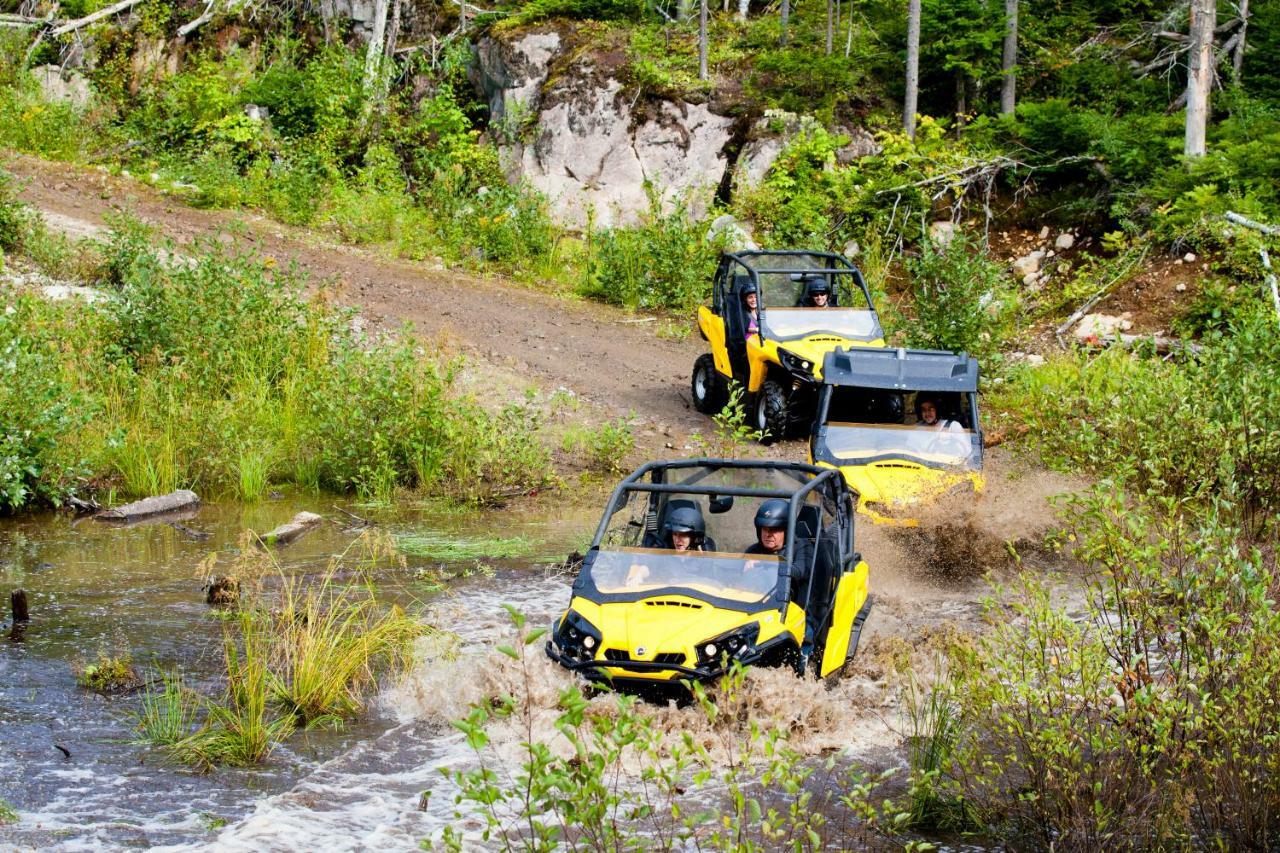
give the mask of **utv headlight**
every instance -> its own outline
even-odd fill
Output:
[[[592,660],[600,647],[602,638],[601,632],[593,626],[579,614],[571,610],[557,628],[554,637],[555,643],[563,655],[580,660]]]
[[[731,659],[741,658],[753,650],[759,635],[759,624],[754,622],[709,640],[697,644],[696,648],[699,665],[717,664],[725,654]]]
[[[813,371],[814,363],[784,349],[779,349],[779,359],[783,366],[789,371],[794,374],[799,374],[807,376],[811,376]]]

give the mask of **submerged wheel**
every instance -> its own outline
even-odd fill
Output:
[[[722,411],[728,399],[727,387],[724,378],[716,369],[713,355],[708,353],[699,357],[695,362],[691,382],[691,390],[695,408],[700,412],[706,414],[716,414]]]
[[[769,445],[787,436],[789,425],[789,416],[786,392],[780,384],[773,380],[766,380],[756,397],[754,417],[754,426],[763,433],[761,444]]]

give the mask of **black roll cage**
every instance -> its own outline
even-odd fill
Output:
[[[781,607],[791,600],[791,569],[795,555],[797,518],[806,496],[822,487],[834,489],[834,495],[819,494],[824,498],[833,497],[835,518],[847,518],[847,524],[840,524],[842,557],[840,571],[856,556],[854,528],[855,521],[854,494],[838,469],[800,463],[769,460],[734,460],[702,457],[681,460],[648,462],[632,472],[614,488],[588,551],[598,551],[615,513],[625,504],[627,494],[633,492],[656,494],[669,493],[717,496],[780,498],[788,501],[788,518],[785,554],[780,570]],[[768,470],[797,475],[797,489],[790,490],[726,486],[697,486],[698,481],[723,468],[751,470]],[[676,483],[662,481],[641,482],[642,478],[654,472],[677,471],[691,469],[707,469],[701,477]],[[804,605],[807,613],[813,585],[809,582]],[[805,475],[812,477],[806,483],[798,478]]]
[[[832,252],[813,250],[752,250],[748,251],[723,253],[717,270],[713,298],[713,312],[723,317],[727,303],[730,277],[725,274],[732,263],[736,263],[746,271],[759,292],[761,287],[760,274],[788,274],[798,273],[834,276],[851,276],[866,300],[867,309],[879,319],[871,294],[860,270],[842,255]],[[774,267],[755,267],[750,260],[761,256],[785,256],[819,258],[831,262],[827,268]],[[762,304],[759,310],[766,310]]]

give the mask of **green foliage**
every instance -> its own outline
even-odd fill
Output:
[[[80,394],[66,368],[55,318],[60,312],[34,296],[2,290],[4,306],[0,311],[0,513],[9,513],[33,504],[60,505],[85,467],[70,443],[73,436],[88,425],[93,413],[93,403]]]
[[[1011,333],[1018,306],[1018,300],[1004,267],[966,236],[958,235],[944,248],[925,240],[918,256],[908,260],[907,266],[912,278],[916,322],[906,327],[910,344],[918,347],[969,352],[984,360],[997,355]]]
[[[635,441],[632,416],[604,422],[596,427],[570,431],[566,434],[563,444],[564,451],[579,453],[582,462],[588,470],[602,474],[621,474],[625,469],[626,460],[635,449]]]
[[[525,0],[516,6],[514,13],[502,21],[501,28],[513,28],[556,18],[602,21],[623,20],[638,20],[645,11],[645,0]]]
[[[381,675],[402,673],[408,664],[413,641],[427,629],[398,608],[380,605],[365,571],[395,554],[387,539],[365,535],[332,560],[319,578],[286,577],[264,550],[254,547],[249,533],[229,570],[250,591],[224,625],[222,647],[226,684],[221,698],[208,698],[186,688],[177,676],[164,676],[163,688],[146,694],[137,721],[140,742],[160,747],[174,760],[206,771],[221,766],[251,766],[262,762],[298,726],[339,725],[361,714]],[[215,554],[202,568],[212,576],[217,558]]]
[[[43,227],[38,213],[29,206],[18,199],[14,178],[7,172],[0,169],[0,261],[4,254],[21,251]]]
[[[1280,438],[1264,425],[1269,413],[1280,406],[1280,345],[1274,332],[1275,316],[1259,298],[1252,312],[1232,326],[1230,335],[1208,337],[1199,354],[1174,361],[1137,357],[1117,347],[1094,355],[1084,351],[1051,359],[1043,367],[1019,369],[996,398],[997,406],[1013,412],[1030,427],[1029,439],[1047,462],[1057,467],[1075,467],[1128,482],[1138,491],[1156,490],[1174,497],[1204,500],[1230,492],[1248,512],[1274,513],[1280,480]]]
[[[532,543],[521,537],[463,537],[424,532],[396,535],[395,546],[399,552],[408,556],[427,558],[447,562],[468,561],[486,559],[513,559],[531,556],[533,552]]]
[[[74,665],[76,681],[80,687],[102,694],[113,694],[125,692],[136,688],[143,682],[132,662],[131,656],[127,650],[114,654],[102,647],[95,660],[88,662],[81,662]]]
[[[1089,565],[1085,618],[1072,617],[1051,602],[1051,580],[1024,574],[999,604],[991,603],[991,630],[957,652],[957,698],[969,729],[952,767],[953,786],[1001,839],[1015,847],[1160,848],[1191,846],[1252,847],[1271,843],[1280,790],[1274,747],[1280,732],[1268,706],[1280,664],[1280,621],[1271,603],[1278,587],[1275,529],[1244,524],[1229,498],[1212,501],[1193,513],[1175,497],[1128,501],[1112,482],[1070,507],[1077,556]]]
[[[669,308],[690,309],[709,296],[718,248],[707,241],[704,226],[691,220],[684,205],[677,202],[666,212],[659,191],[649,186],[649,209],[635,228],[614,228],[592,234],[588,269],[579,289],[583,295],[632,308]]]
[[[166,671],[161,674],[142,695],[139,711],[134,715],[136,743],[163,748],[173,747],[192,734],[197,724],[197,706],[180,673],[176,671]]]
[[[15,808],[6,801],[0,798],[0,826],[15,823],[19,821],[19,815]]]
[[[370,340],[353,330],[349,313],[303,295],[304,281],[265,258],[227,254],[217,247],[193,247],[182,262],[170,262],[135,224],[120,220],[103,253],[103,279],[114,284],[113,297],[87,305],[54,305],[24,294],[12,294],[0,319],[0,348],[6,380],[0,388],[4,449],[0,456],[0,509],[59,501],[85,470],[133,495],[199,483],[205,489],[260,495],[270,483],[289,482],[388,499],[395,489],[447,485],[454,496],[483,501],[491,494],[534,487],[544,482],[549,463],[547,449],[532,437],[537,422],[525,406],[511,406],[493,415],[452,391],[452,368],[422,354],[410,338],[391,336]]]

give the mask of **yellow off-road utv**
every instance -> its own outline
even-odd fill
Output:
[[[903,526],[916,526],[918,509],[956,491],[979,492],[985,486],[982,473],[983,447],[977,396],[979,369],[976,360],[966,354],[925,350],[852,348],[831,353],[826,357],[814,428],[810,439],[810,459],[815,465],[840,469],[849,486],[859,494],[858,508],[875,522]]]
[[[868,567],[854,548],[854,497],[837,471],[796,463],[760,460],[691,459],[646,464],[627,477],[614,491],[574,585],[568,610],[555,623],[545,650],[551,658],[593,680],[649,691],[719,677],[736,660],[745,665],[788,665],[823,678],[836,675],[855,653],[861,628],[869,612]]]
[[[696,359],[692,376],[692,395],[696,409],[709,415],[720,412],[728,400],[728,381],[735,380],[747,390],[748,421],[763,433],[765,444],[805,430],[812,418],[825,355],[837,347],[884,346],[883,332],[866,284],[859,270],[843,256],[830,252],[765,250],[722,254],[715,278],[712,305],[698,308],[699,329],[712,351]]]

